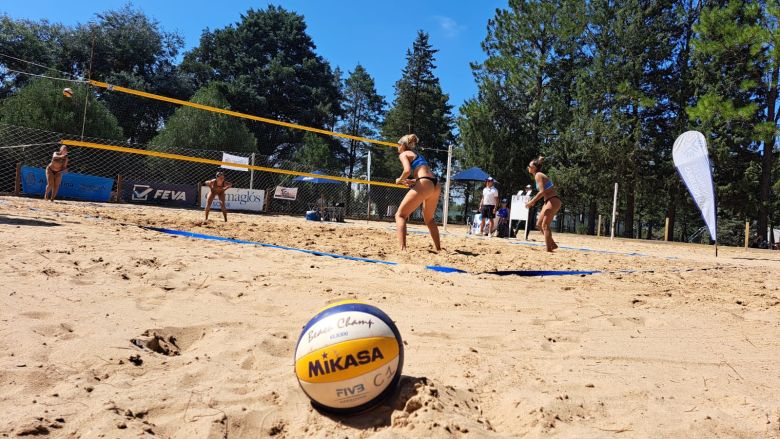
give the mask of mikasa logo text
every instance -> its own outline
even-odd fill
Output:
[[[308,367],[309,378],[328,374],[339,371],[345,370],[351,367],[370,363],[380,359],[384,359],[384,356],[378,347],[374,347],[370,352],[367,350],[360,351],[355,355],[349,354],[345,356],[332,359],[327,359],[327,354],[323,354],[323,360],[318,359],[309,362]]]

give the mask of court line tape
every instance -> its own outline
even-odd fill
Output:
[[[326,256],[335,258],[363,262],[390,265],[399,265],[395,262],[366,258],[356,257],[325,252],[277,245],[231,238],[227,238],[219,236],[195,233],[171,229],[143,226],[142,228],[155,231],[178,236],[182,236],[200,239],[228,242],[239,244],[261,246],[259,247],[271,248],[290,251],[294,251],[317,256]]]
[[[651,255],[635,252],[621,252],[605,250],[600,250],[583,247],[560,246],[559,249],[573,250],[577,251],[597,253],[604,254],[610,254],[627,256],[648,257],[652,257]],[[543,247],[546,245],[541,243],[537,243],[513,241],[509,241],[510,243],[516,245],[522,245],[536,247]],[[654,256],[657,257],[667,259],[678,259],[678,257],[670,256]]]
[[[173,229],[161,228],[146,226],[139,226],[144,229],[178,236],[248,245],[252,245],[289,251],[293,251],[318,256],[325,256],[339,259],[370,263],[382,264],[392,266],[398,266],[396,262],[365,258],[291,247],[237,239],[177,230]],[[485,272],[480,274],[491,274],[503,276],[512,275],[531,277],[578,275],[581,276],[593,274],[611,273],[612,272],[590,271],[553,271],[531,270],[518,270],[514,271],[503,271]],[[430,265],[426,265],[425,268],[429,270],[444,273],[454,273],[471,274],[464,270],[453,267]],[[624,272],[632,272],[630,269]]]

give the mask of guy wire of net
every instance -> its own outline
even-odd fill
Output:
[[[270,213],[302,215],[308,211],[331,207],[339,207],[345,218],[381,220],[392,220],[401,201],[406,194],[405,190],[394,187],[389,179],[373,179],[371,184],[331,180],[324,174],[313,180],[286,172],[313,174],[318,169],[288,160],[282,160],[247,152],[223,151],[132,144],[127,142],[60,133],[0,123],[0,193],[14,193],[17,189],[17,166],[46,168],[53,154],[64,143],[87,143],[128,148],[155,153],[173,154],[191,158],[222,162],[224,153],[247,158],[257,167],[274,168],[277,172],[226,169],[216,164],[160,157],[88,147],[72,146],[69,152],[69,172],[115,179],[112,200],[122,202],[122,188],[117,187],[117,183],[147,182],[188,185],[200,187],[218,171],[224,172],[225,178],[238,188],[248,188],[265,191],[264,211]],[[277,187],[298,189],[295,200],[278,199],[274,197]],[[421,209],[411,215],[411,220],[422,221]]]

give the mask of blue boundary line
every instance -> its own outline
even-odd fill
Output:
[[[573,250],[577,251],[598,253],[603,254],[610,254],[628,256],[647,257],[651,257],[651,255],[635,252],[629,252],[631,253],[613,251],[592,249],[583,247],[577,248],[579,247],[560,246],[559,249]],[[510,241],[511,244],[518,245],[522,245],[536,247],[544,247],[545,245],[541,243],[520,242],[516,241]],[[678,259],[677,257],[671,256],[659,256],[660,258],[669,259]]]
[[[260,247],[299,252],[316,256],[325,256],[339,259],[370,263],[382,264],[392,266],[398,266],[396,262],[365,258],[284,246],[217,236],[157,227],[139,226],[144,229],[173,235],[199,239],[227,242],[238,244],[259,246]],[[489,274],[501,276],[514,275],[524,277],[567,276],[571,275],[580,276],[603,274],[654,272],[654,270],[620,270],[610,271],[588,270],[506,270],[502,271],[484,272],[478,274]],[[429,270],[444,273],[474,274],[461,269],[446,266],[426,265],[425,268]],[[670,271],[693,271],[693,269],[679,269]]]
[[[294,251],[317,256],[326,256],[341,259],[363,262],[390,265],[394,266],[399,264],[395,262],[372,259],[342,255],[331,253],[283,246],[250,241],[196,233],[163,228],[146,227],[141,228],[178,236],[182,236],[201,239],[228,242],[239,244],[260,246],[260,247],[280,249],[281,250]]]

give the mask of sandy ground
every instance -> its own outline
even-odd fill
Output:
[[[393,227],[387,223],[318,224],[288,217],[235,214],[223,225],[218,211],[205,227],[199,211],[0,197],[0,437],[47,435],[51,437],[174,437],[178,438],[273,437],[403,438],[408,437],[780,437],[780,252],[722,248],[717,260],[708,246],[556,235],[561,246],[596,250],[561,249],[553,255],[517,241],[468,237],[456,226],[443,239],[445,251],[434,255],[429,237],[413,226],[408,254],[398,251]],[[344,298],[357,298],[383,308],[396,322],[404,338],[406,357],[400,389],[393,398],[372,412],[350,417],[333,417],[314,411],[298,386],[291,367],[294,345],[302,326],[322,305]],[[172,236],[137,227],[148,225],[397,262],[395,266],[356,262],[268,248]],[[489,274],[498,270],[601,270],[604,274],[537,278]],[[429,264],[461,268],[470,274],[443,274],[424,269]],[[145,345],[153,332],[177,344],[151,349]]]

